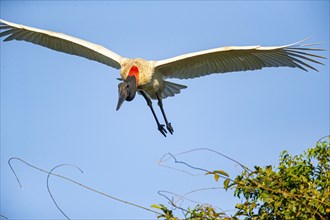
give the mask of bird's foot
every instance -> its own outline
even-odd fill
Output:
[[[167,123],[167,129],[172,135],[174,131],[174,130],[172,126],[171,127],[171,123]]]
[[[166,129],[165,129],[163,124],[159,124],[158,126],[158,130],[165,136],[163,137],[166,137],[166,133],[167,133]]]

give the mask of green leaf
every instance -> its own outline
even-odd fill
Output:
[[[227,177],[229,177],[229,174],[228,174],[222,170],[215,170],[214,173],[215,173],[226,176]]]
[[[228,190],[227,189],[229,188],[228,184],[229,186],[230,179],[226,179],[223,184],[224,184],[224,189]]]
[[[281,206],[283,204],[279,201],[276,201],[274,204],[275,207],[277,208]]]
[[[215,181],[219,181],[218,180],[220,176],[219,175],[215,173],[214,176]]]
[[[162,207],[157,204],[152,204],[151,206],[152,208],[161,209],[161,208]]]

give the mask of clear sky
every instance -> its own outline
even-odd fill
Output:
[[[189,86],[181,94],[164,100],[165,111],[175,130],[174,134],[164,138],[157,129],[151,113],[142,96],[138,96],[131,102],[125,102],[119,111],[115,110],[118,98],[117,89],[119,71],[90,60],[57,52],[25,42],[10,41],[1,44],[1,215],[14,219],[58,219],[64,217],[53,204],[46,188],[46,174],[36,171],[17,161],[12,162],[24,188],[19,187],[7,163],[9,157],[19,157],[39,167],[49,170],[57,165],[65,163],[73,164],[84,170],[83,175],[73,167],[60,167],[56,172],[113,196],[147,207],[154,203],[168,203],[165,199],[157,194],[158,189],[180,194],[202,188],[223,186],[213,181],[213,176],[204,176],[203,172],[193,171],[167,161],[166,165],[194,172],[194,176],[159,166],[157,162],[167,151],[175,154],[196,148],[207,147],[225,154],[250,167],[276,164],[282,151],[287,150],[292,154],[298,154],[310,147],[321,137],[329,134],[329,60],[322,60],[326,65],[314,65],[320,70],[307,72],[290,68],[275,68],[235,73],[217,74],[197,79],[172,81]],[[289,44],[311,36],[307,43],[325,42],[320,46],[328,51],[317,53],[329,58],[329,1],[233,1],[156,2],[96,1],[1,1],[1,18],[13,22],[64,33],[102,45],[125,57],[140,57],[153,60],[163,59],[189,52],[224,46],[257,45],[272,46]],[[58,178],[50,177],[50,184],[54,197],[69,217],[76,219],[154,219],[156,214],[103,197]],[[239,172],[239,167],[225,159],[208,152],[198,151],[178,158],[196,166],[208,169],[222,169],[233,175]],[[203,203],[210,203],[225,210],[231,210],[235,204],[232,193],[221,190],[207,190],[190,194],[188,198]],[[183,206],[196,204],[185,201]],[[161,120],[157,104],[153,103]]]

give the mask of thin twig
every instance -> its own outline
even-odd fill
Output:
[[[328,138],[328,141],[330,139],[330,135],[327,135],[322,137],[315,143],[320,143],[323,139]]]
[[[181,161],[177,160],[176,156],[179,155],[183,155],[181,154],[187,153],[198,150],[208,150],[214,152],[210,149],[206,148],[197,148],[199,149],[195,149],[188,151],[180,153],[175,156],[171,153],[168,153],[164,155],[168,155],[172,158],[173,158],[175,163],[178,163],[183,164],[195,170],[199,170],[204,172],[207,173],[211,173],[213,172],[206,169],[198,167],[193,166],[183,161]],[[218,175],[224,179],[228,179],[233,182],[235,181],[233,180],[227,176],[220,174],[216,174]],[[168,160],[167,158],[166,160],[159,161],[159,165],[162,166],[163,166],[161,163]],[[221,154],[221,153],[214,151],[216,154],[217,153]],[[169,166],[164,166],[166,167],[168,167]],[[164,158],[164,157],[165,156],[161,157]],[[243,165],[242,165],[243,167],[245,166]]]
[[[7,217],[0,214],[0,218],[9,219]]]
[[[170,194],[176,197],[177,197],[175,203],[177,203],[181,200],[180,206],[182,204],[184,200],[194,203],[199,204],[211,205],[211,204],[205,203],[204,203],[197,201],[193,200],[187,197],[187,195],[200,191],[211,190],[217,190],[222,189],[224,188],[216,187],[211,187],[207,188],[203,188],[190,191],[182,195],[177,194],[169,191],[166,191],[162,190],[158,192],[166,193]],[[224,211],[220,208],[212,205],[214,207],[222,211]],[[174,203],[174,198],[173,201]]]
[[[176,205],[173,200],[174,199],[171,199],[167,196],[164,194],[162,193],[168,193],[168,191],[165,191],[159,190],[158,193],[161,197],[162,196],[168,200],[168,201],[174,208],[179,209],[184,212],[188,212],[189,211],[181,207]]]
[[[29,163],[25,161],[20,158],[13,157],[8,160],[9,165],[11,168],[20,186],[21,187],[22,187],[21,183],[12,166],[11,163],[12,160],[17,160],[22,162],[30,167],[31,167],[42,172],[61,178],[71,182],[84,188],[91,191],[106,197],[128,205],[130,205],[159,215],[163,214],[161,213],[148,208],[141,206],[137,204],[126,201],[107,194],[103,192],[99,191],[85,185],[81,184],[81,183],[66,177],[55,173],[51,173],[49,174],[49,171],[44,170]]]
[[[167,161],[170,158],[165,159],[163,158],[166,158],[167,155],[169,155],[169,153],[167,153],[163,155],[158,162],[158,165],[164,167],[174,170],[187,174],[191,176],[199,176],[199,174],[194,174],[185,170],[180,169],[176,168],[163,164],[163,162]],[[172,156],[169,157],[173,158]]]
[[[239,165],[240,167],[248,172],[252,172],[249,168],[244,165],[236,160],[226,155],[221,153],[218,151],[207,148],[197,148],[193,149],[176,154],[175,155],[171,153],[167,153],[162,156],[158,163],[161,167],[162,166],[172,169],[177,170],[181,172],[188,173],[186,174],[197,176],[189,172],[175,168],[165,165],[161,164],[172,158],[173,158],[175,162],[176,163],[180,163],[185,165],[191,168],[196,170],[200,170],[206,172],[211,172],[207,170],[202,168],[192,166],[186,162],[180,161],[177,160],[176,157],[177,156],[189,153],[196,151],[209,151],[219,155]],[[169,157],[171,158],[166,158],[167,155],[171,156]]]
[[[48,173],[47,178],[47,187],[49,194],[57,208],[68,220],[70,220],[70,219],[59,206],[55,200],[50,190],[49,185],[49,178],[53,171],[59,167],[64,166],[71,166],[76,168],[82,173],[84,172],[78,167],[74,165],[70,164],[62,164],[57,166],[56,166]]]
[[[172,206],[176,209],[180,209],[183,213],[183,215],[186,215],[189,211],[176,204],[177,201],[182,200],[186,200],[194,203],[200,205],[210,206],[221,211],[222,212],[224,212],[224,210],[218,207],[207,203],[203,203],[187,198],[187,195],[198,191],[209,190],[213,190],[224,189],[222,188],[214,187],[212,187],[208,188],[203,188],[191,191],[182,195],[177,194],[169,191],[161,190],[157,193],[167,199]],[[171,200],[165,193],[172,195],[179,198],[176,202],[174,201],[173,196]],[[225,213],[223,216],[228,217]]]
[[[245,170],[252,172],[251,171],[248,167],[247,167],[241,163],[234,159],[222,153],[221,153],[218,151],[208,148],[196,148],[191,150],[189,150],[178,154],[176,155],[180,155],[188,153],[195,151],[209,151],[219,155],[237,164]]]

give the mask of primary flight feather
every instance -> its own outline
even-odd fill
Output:
[[[297,68],[307,71],[308,68],[316,71],[318,70],[306,62],[321,64],[316,58],[326,58],[311,52],[323,50],[318,48],[313,48],[313,44],[300,45],[302,41],[290,45],[266,47],[260,46],[230,46],[217,48],[190,53],[159,61],[149,61],[139,58],[132,59],[123,57],[112,51],[102,46],[77,38],[61,33],[39,29],[2,20],[0,20],[0,37],[6,37],[3,41],[17,40],[21,40],[29,42],[62,52],[87,58],[104,64],[120,70],[121,79],[124,81],[118,84],[119,99],[117,106],[117,111],[124,101],[130,101],[134,99],[136,92],[142,95],[146,100],[152,112],[157,124],[158,129],[165,137],[167,132],[164,125],[160,123],[153,109],[151,99],[157,99],[164,118],[167,130],[172,134],[174,130],[169,122],[168,122],[163,108],[162,99],[180,93],[180,90],[186,88],[186,86],[163,80],[167,78],[189,79],[216,73],[223,73],[240,71],[255,70],[261,69],[265,67],[290,67]]]

